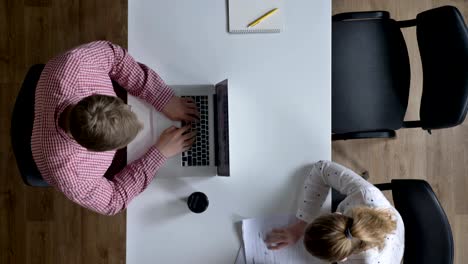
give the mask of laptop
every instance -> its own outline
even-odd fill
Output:
[[[165,165],[158,172],[158,177],[186,177],[209,176],[230,176],[229,157],[229,135],[228,112],[228,81],[225,80],[215,85],[191,85],[171,86],[175,94],[183,98],[192,98],[196,103],[200,116],[200,121],[195,123],[190,123],[191,127],[191,131],[197,131],[196,139],[191,149],[167,160]],[[174,122],[170,120],[161,113],[156,112],[153,122],[155,123],[154,138],[158,138],[164,130],[173,125],[180,127],[188,124],[181,122]]]

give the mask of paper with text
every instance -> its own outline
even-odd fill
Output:
[[[305,249],[303,245],[302,239],[294,245],[278,250],[268,250],[264,241],[267,234],[274,228],[279,228],[287,226],[299,220],[293,215],[289,216],[280,216],[257,218],[243,220],[242,225],[242,229],[245,254],[245,259],[247,264],[303,264],[320,264],[325,262],[310,255]],[[235,263],[241,263],[239,260]]]

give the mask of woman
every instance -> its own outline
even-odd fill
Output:
[[[269,249],[276,250],[294,244],[303,236],[304,245],[309,253],[321,259],[332,262],[382,264],[395,264],[401,262],[404,250],[404,226],[401,217],[397,211],[384,196],[381,191],[354,172],[338,164],[328,161],[321,161],[314,164],[312,169],[304,184],[302,197],[297,214],[298,222],[285,228],[275,229],[268,234],[265,242]],[[330,187],[347,196],[339,205],[336,213],[328,214],[316,217],[328,194]]]

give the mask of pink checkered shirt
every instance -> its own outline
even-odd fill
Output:
[[[85,207],[102,214],[112,215],[124,210],[132,199],[147,187],[166,160],[156,147],[151,147],[146,154],[128,165],[110,180],[104,178],[104,174],[111,164],[116,151],[96,152],[89,151],[80,145],[63,130],[58,125],[59,116],[64,109],[71,104],[75,104],[83,98],[93,94],[100,94],[116,96],[111,81],[116,81],[131,94],[143,99],[152,105],[161,112],[174,93],[155,72],[146,66],[135,61],[123,48],[106,41],[96,41],[78,47],[54,58],[47,63],[38,83],[35,98],[35,113],[32,137],[32,151],[34,159],[44,180],[65,194],[71,200]]]

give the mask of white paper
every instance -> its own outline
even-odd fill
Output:
[[[246,263],[249,264],[303,264],[327,263],[314,257],[306,251],[303,245],[302,239],[300,240],[294,245],[278,250],[268,250],[264,241],[267,234],[274,228],[278,228],[285,227],[297,221],[296,216],[292,215],[290,216],[281,216],[257,218],[243,220],[242,225],[243,240],[244,244]],[[239,257],[235,264],[239,263]]]
[[[243,247],[244,246],[241,246],[238,253],[235,263],[236,264],[246,264],[245,251]]]

